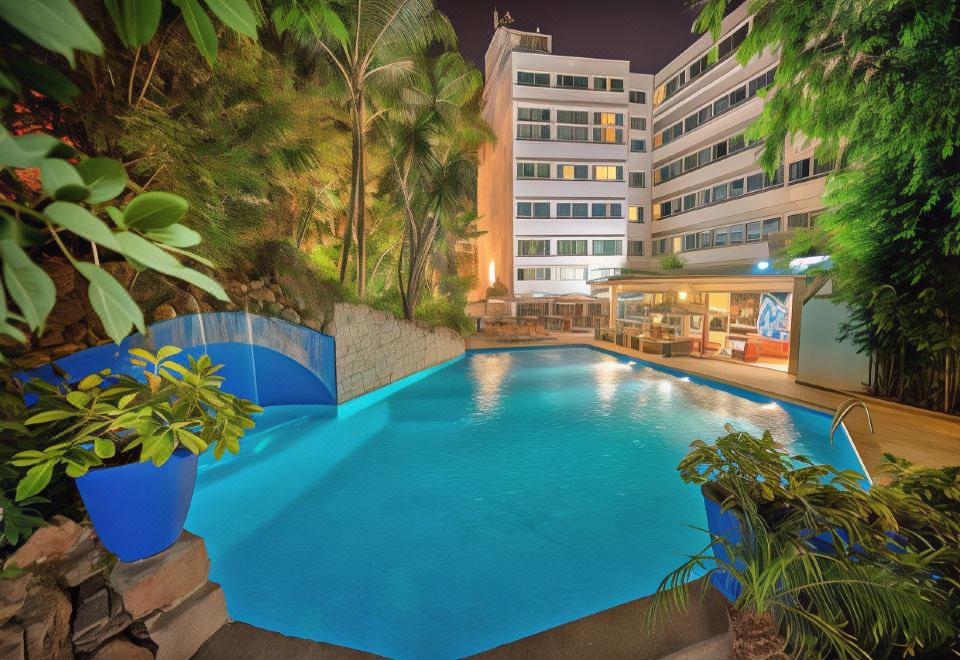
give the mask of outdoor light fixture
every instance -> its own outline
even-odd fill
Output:
[[[769,268],[770,264],[768,261],[760,261],[757,265],[758,270],[762,270],[760,271],[766,270]]]
[[[686,290],[682,290],[678,292],[678,297],[680,301],[686,301],[688,296],[688,294]]]
[[[496,280],[495,271],[495,263],[492,259],[489,264],[488,273],[488,280],[491,285],[495,284]]]

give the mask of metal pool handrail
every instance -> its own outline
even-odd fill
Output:
[[[874,432],[874,427],[869,409],[865,402],[856,398],[850,398],[841,403],[838,407],[834,415],[829,437],[832,443],[836,430],[840,427],[844,418],[850,413],[852,409],[859,405],[864,409],[869,429],[872,435]]]

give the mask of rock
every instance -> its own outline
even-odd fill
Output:
[[[111,587],[121,596],[124,607],[134,619],[139,619],[157,610],[168,610],[190,594],[206,581],[209,567],[209,559],[202,539],[185,531],[174,545],[157,555],[132,563],[118,562],[112,571],[109,579]]]
[[[136,268],[126,261],[118,261],[101,264],[101,267],[113,276],[125,289],[129,289],[137,273]]]
[[[89,528],[84,528],[83,533],[76,543],[60,572],[59,579],[62,584],[69,588],[75,587],[86,581],[93,576],[103,572],[108,563],[109,557],[93,530]]]
[[[227,622],[227,613],[225,599],[219,584],[208,582],[173,610],[160,613],[145,620],[142,625],[150,640],[158,646],[156,660],[179,660],[192,657],[204,642],[208,639],[223,625]]]
[[[200,312],[200,307],[196,298],[192,294],[180,292],[169,302],[178,315],[185,315],[196,314]]]
[[[65,343],[51,349],[51,355],[54,359],[62,356],[69,355],[84,349],[87,347],[81,344],[69,343]]]
[[[311,318],[306,318],[301,321],[302,325],[307,327],[318,332],[323,332],[323,324],[319,320]]]
[[[78,638],[92,630],[101,626],[108,622],[111,618],[110,607],[110,598],[108,589],[104,587],[85,597],[79,598],[73,625],[73,637]]]
[[[72,646],[70,640],[70,620],[72,607],[69,596],[59,588],[34,583],[28,591],[26,601],[18,618],[23,622],[26,656],[31,659],[40,658],[55,660],[73,658]]]
[[[25,647],[24,630],[21,625],[15,623],[11,623],[0,627],[0,658],[7,660],[24,660],[25,656]]]
[[[53,281],[56,289],[59,295],[66,295],[74,290],[76,282],[76,272],[73,266],[63,258],[58,257],[54,257],[41,264],[41,268],[48,274]]]
[[[61,332],[48,330],[39,338],[39,347],[52,347],[64,343],[64,337]]]
[[[177,317],[177,312],[172,305],[165,303],[160,305],[153,310],[152,317],[154,322],[168,320]]]
[[[51,312],[50,319],[65,326],[70,326],[84,319],[87,313],[83,303],[80,300],[67,298],[58,300]]]
[[[249,281],[249,286],[251,291],[256,291],[261,289],[265,286],[265,282],[261,279],[257,279]]]
[[[139,646],[124,638],[119,637],[111,640],[98,649],[94,653],[91,657],[91,660],[153,660],[154,656],[149,649]]]
[[[224,289],[230,297],[232,299],[239,298],[251,288],[248,285],[236,280],[228,280],[223,285]]]
[[[160,275],[150,271],[145,271],[137,277],[135,282],[129,287],[129,291],[134,300],[139,304],[150,303],[156,304],[164,302],[174,295],[178,290]]]
[[[284,308],[280,313],[280,317],[284,320],[291,323],[295,324],[299,324],[301,320],[300,316],[297,312],[290,308]]]
[[[26,599],[28,582],[30,581],[30,577],[25,575],[15,579],[5,580],[0,580],[0,625],[2,625],[15,616],[22,608]],[[6,657],[1,652],[0,657]],[[2,641],[0,641],[0,646],[2,646]]]
[[[272,284],[269,288],[273,291],[275,295],[279,297],[283,295],[283,292],[281,288],[278,284]]]
[[[250,296],[253,299],[259,300],[266,303],[276,303],[276,295],[270,288],[262,288],[251,291]]]
[[[106,580],[102,577],[96,577],[85,582],[77,588],[76,597],[77,607],[75,611],[72,638],[75,650],[80,653],[88,653],[97,649],[105,639],[113,637],[128,627],[134,619],[124,610],[119,595],[109,589]]]
[[[5,561],[4,568],[16,566],[22,569],[32,565],[64,558],[79,540],[83,531],[82,527],[73,521],[61,515],[55,515],[48,526],[39,528],[24,544]]]
[[[268,302],[263,304],[263,312],[270,316],[277,316],[281,313],[282,307],[278,303],[272,302]]]

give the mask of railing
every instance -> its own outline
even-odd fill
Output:
[[[831,443],[837,429],[841,426],[843,420],[855,407],[860,406],[864,409],[869,429],[872,435],[874,432],[874,428],[870,412],[865,402],[859,399],[853,398],[846,400],[840,404],[833,418],[829,436]]]

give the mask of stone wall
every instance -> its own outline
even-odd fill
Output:
[[[464,341],[460,335],[447,328],[429,328],[413,322],[396,319],[391,313],[356,304],[339,303],[334,306],[333,319],[325,331],[335,337],[338,403],[342,403],[418,371],[464,354]]]
[[[177,543],[158,555],[132,563],[119,562],[103,548],[92,528],[55,515],[49,526],[41,528],[3,564],[8,573],[15,567],[23,572],[16,578],[0,580],[0,658],[7,660],[55,660],[73,658],[101,660],[186,660],[228,620],[223,590],[216,584],[208,581],[209,560],[202,539],[184,531]]]

